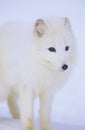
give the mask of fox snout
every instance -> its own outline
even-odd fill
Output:
[[[68,65],[67,64],[63,64],[62,69],[63,71],[64,69],[64,71],[68,69]]]

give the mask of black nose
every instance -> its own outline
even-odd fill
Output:
[[[63,71],[64,70],[68,69],[68,65],[66,64],[65,63],[62,67]]]

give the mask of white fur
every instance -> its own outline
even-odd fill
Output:
[[[40,123],[43,130],[47,130],[50,129],[49,121],[52,101],[53,96],[56,90],[60,89],[62,85],[67,78],[73,64],[73,61],[75,53],[75,42],[73,33],[71,27],[70,23],[65,21],[67,19],[65,18],[58,18],[56,19],[50,20],[52,19],[44,20],[44,24],[38,23],[41,25],[34,25],[34,21],[32,24],[28,23],[11,23],[3,25],[0,29],[0,100],[9,99],[9,105],[11,108],[11,110],[15,117],[17,117],[15,110],[14,110],[12,104],[16,110],[17,109],[16,104],[13,100],[13,104],[12,103],[12,96],[14,101],[15,100],[14,96],[11,95],[14,95],[19,96],[20,104],[20,117],[22,121],[23,125],[23,130],[32,130],[33,128],[33,101],[35,97],[36,96],[40,96]],[[68,68],[65,72],[61,68],[63,64],[68,64]],[[47,49],[50,47],[54,47],[56,48],[56,52],[51,52]],[[71,46],[70,47],[69,51],[65,51],[65,46],[67,45]],[[11,97],[11,101],[10,99],[9,97]]]

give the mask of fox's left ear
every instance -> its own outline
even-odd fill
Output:
[[[35,28],[36,34],[40,37],[41,37],[45,34],[47,27],[45,23],[42,19],[38,19],[35,24]]]
[[[71,28],[70,20],[66,17],[64,19],[64,25],[69,28]]]

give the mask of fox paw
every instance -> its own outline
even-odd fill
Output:
[[[22,130],[34,130],[33,126],[34,128],[32,121],[30,120],[28,120],[28,123],[24,124],[24,126]]]
[[[32,126],[27,126],[22,129],[23,130],[34,130]]]
[[[49,125],[42,125],[41,128],[43,130],[52,130],[51,126]]]

